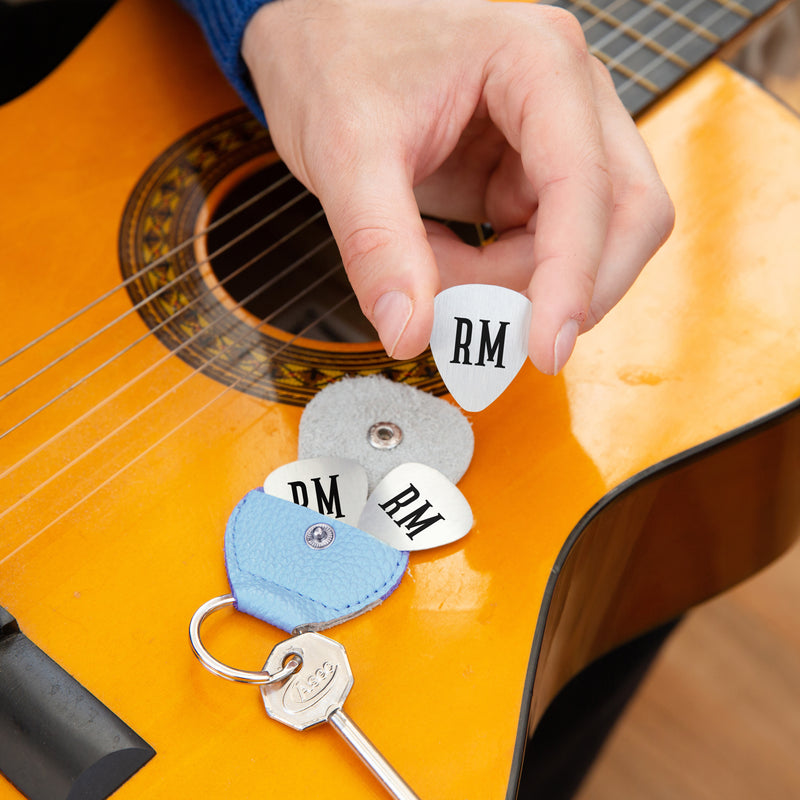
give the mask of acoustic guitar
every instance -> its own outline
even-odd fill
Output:
[[[317,205],[285,172],[267,138],[220,76],[194,24],[179,8],[159,0],[120,0],[65,62],[30,92],[0,108],[0,305],[4,327],[0,352],[0,600],[30,638],[153,746],[157,754],[114,794],[123,798],[383,797],[382,788],[327,725],[300,734],[266,718],[258,690],[209,675],[189,650],[188,622],[201,602],[229,591],[221,552],[226,519],[238,501],[276,467],[296,459],[298,424],[305,402],[344,375],[381,374],[440,396],[447,395],[428,354],[408,362],[390,361],[360,320]],[[785,551],[796,535],[800,504],[800,126],[795,115],[712,55],[764,10],[764,0],[579,0],[565,5],[579,16],[652,150],[678,210],[676,232],[617,308],[579,343],[563,374],[548,378],[527,364],[500,400],[471,418],[475,456],[459,486],[472,505],[476,525],[463,541],[413,555],[400,587],[382,606],[329,632],[347,648],[356,681],[345,708],[422,798],[514,798],[527,736],[559,689],[594,658],[747,577]],[[218,659],[258,670],[282,632],[230,609],[207,621],[203,639]],[[0,780],[0,798],[20,796],[10,783]]]

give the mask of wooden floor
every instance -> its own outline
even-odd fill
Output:
[[[780,561],[745,584],[693,612],[665,647],[644,685],[615,730],[576,800],[797,800],[800,796],[800,547],[796,547]],[[756,40],[735,58],[735,66],[754,74],[765,85],[800,112],[800,0],[796,0],[777,22],[757,33]]]
[[[745,584],[693,612],[669,641],[643,686],[616,729],[579,795],[580,800],[794,800],[800,797],[800,548],[796,547],[779,562]]]

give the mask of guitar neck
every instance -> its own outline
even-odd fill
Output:
[[[574,14],[581,23],[591,52],[604,63],[612,75],[617,92],[629,112],[633,115],[639,114],[768,10],[776,4],[775,0],[603,0],[555,0],[554,4]]]

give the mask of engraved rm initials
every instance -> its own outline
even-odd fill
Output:
[[[493,361],[496,368],[505,368],[503,360],[506,330],[510,321],[500,321],[498,330],[493,340],[490,331],[490,320],[480,319],[481,327],[478,356],[475,366],[486,366],[486,361]],[[456,324],[453,357],[449,363],[471,365],[470,348],[473,332],[473,324],[470,319],[463,317],[454,317]]]
[[[339,519],[345,516],[342,512],[337,481],[339,474],[329,475],[329,490],[327,494],[323,488],[321,477],[314,477],[310,480],[314,484],[317,512],[330,516],[335,512],[335,518]],[[304,481],[296,480],[288,483],[292,493],[292,502],[303,507],[308,507],[309,501],[309,493]]]
[[[398,527],[406,526],[407,530],[406,536],[411,539],[423,530],[445,518],[439,513],[426,519],[421,518],[432,507],[432,503],[424,499],[421,506],[411,511],[401,519],[393,519],[396,512],[420,499],[420,491],[410,482],[408,487],[382,504],[380,506]]]

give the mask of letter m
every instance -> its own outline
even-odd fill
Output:
[[[315,488],[318,512],[331,516],[335,510],[335,518],[341,518],[345,516],[342,512],[337,482],[338,474],[329,476],[330,482],[330,490],[327,496],[321,484],[321,479],[317,477],[312,478]]]
[[[431,508],[431,504],[426,500],[422,506],[410,512],[407,516],[400,520],[395,521],[398,526],[405,526],[409,532],[406,534],[411,540],[419,533],[445,517],[440,513],[422,520],[423,515]]]
[[[505,339],[506,328],[510,324],[507,320],[499,323],[500,327],[493,342],[489,330],[489,320],[480,319],[482,325],[481,330],[479,356],[476,365],[485,366],[485,359],[495,362],[495,368],[505,368],[502,362]]]

